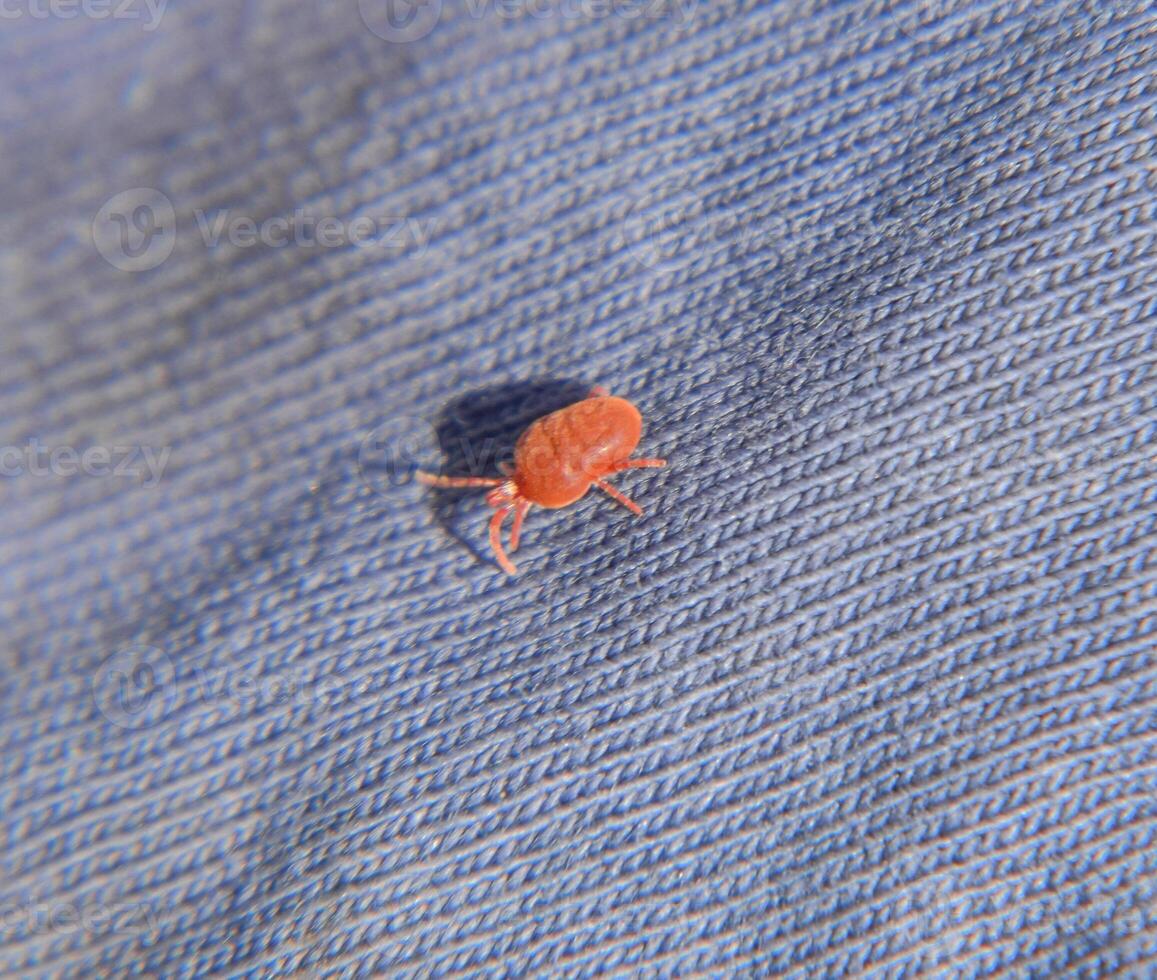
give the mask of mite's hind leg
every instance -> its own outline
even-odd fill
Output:
[[[505,518],[514,507],[507,506],[496,510],[490,521],[489,530],[490,545],[499,564],[506,573],[513,576],[517,573],[517,569],[509,559],[501,543],[501,528]]]
[[[510,541],[510,546],[509,550],[513,552],[519,548],[520,535],[524,518],[532,505],[530,501],[525,499],[519,499],[514,505],[514,517]]]

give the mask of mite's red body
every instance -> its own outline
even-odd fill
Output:
[[[504,478],[466,477],[444,477],[418,472],[419,481],[437,487],[494,486],[486,500],[497,509],[490,522],[490,542],[500,565],[509,575],[517,572],[501,545],[500,530],[506,515],[514,513],[510,550],[517,550],[523,518],[532,505],[561,509],[580,499],[594,484],[637,514],[643,513],[640,507],[605,481],[606,477],[628,468],[665,466],[664,459],[629,459],[640,439],[642,430],[641,414],[628,400],[611,396],[599,387],[586,399],[538,419],[527,428],[515,445],[513,470]]]

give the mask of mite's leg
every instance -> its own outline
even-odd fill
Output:
[[[419,470],[414,473],[419,482],[431,487],[448,488],[462,488],[501,485],[505,480],[501,478],[440,476]]]
[[[606,388],[600,385],[596,385],[591,390],[587,397],[590,398],[607,397],[610,393]]]
[[[515,510],[510,542],[510,551],[513,552],[518,549],[522,524],[525,516],[532,505],[530,501],[525,499],[519,499],[514,505]]]
[[[506,573],[513,576],[517,573],[517,569],[509,559],[502,545],[500,537],[502,524],[505,518],[510,512],[513,507],[507,506],[496,510],[490,521],[489,530],[490,544],[499,564]]]
[[[635,459],[627,459],[615,464],[613,472],[617,472],[625,469],[636,468],[655,468],[666,466],[666,459],[645,458],[639,458]]]
[[[625,506],[637,515],[641,516],[643,513],[641,507],[610,484],[601,479],[597,479],[591,482],[617,501]]]

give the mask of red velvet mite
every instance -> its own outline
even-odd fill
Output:
[[[625,399],[609,395],[605,389],[597,386],[585,399],[536,420],[522,434],[515,445],[513,469],[503,467],[505,478],[439,476],[419,471],[415,474],[420,482],[433,487],[448,488],[494,486],[486,501],[496,509],[489,526],[490,543],[500,566],[511,576],[518,571],[503,549],[500,530],[507,515],[514,512],[509,551],[517,551],[523,519],[533,505],[557,510],[581,499],[593,484],[638,515],[643,514],[641,507],[605,481],[608,476],[625,469],[666,466],[665,459],[629,458],[641,439],[642,419],[638,409]]]

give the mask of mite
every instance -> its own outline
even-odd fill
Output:
[[[596,386],[587,398],[536,420],[522,433],[515,446],[513,468],[503,466],[503,478],[439,476],[420,471],[415,474],[421,483],[437,488],[493,487],[486,500],[495,510],[489,525],[489,542],[499,564],[509,576],[518,572],[501,544],[501,529],[507,515],[514,514],[510,538],[510,552],[517,550],[524,517],[533,505],[554,510],[572,505],[594,485],[639,516],[643,509],[607,482],[606,478],[625,469],[666,466],[665,459],[630,458],[641,438],[642,418],[637,408],[624,398],[612,396],[604,389]]]

